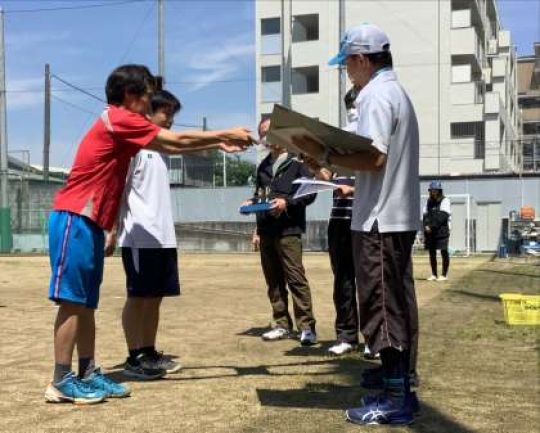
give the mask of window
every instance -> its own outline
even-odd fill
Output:
[[[520,107],[524,109],[540,108],[540,98],[538,97],[532,97],[528,98],[524,97],[519,99],[519,103]]]
[[[280,34],[281,33],[281,29],[280,18],[278,17],[276,18],[271,18],[261,19],[261,35],[263,36]]]
[[[474,138],[474,159],[484,159],[485,155],[485,124],[482,122],[457,122],[455,123],[451,123],[451,139],[470,138]]]
[[[319,40],[319,18],[318,14],[310,14],[308,15],[299,15],[294,17],[293,24],[293,29],[292,42],[299,42]]]
[[[282,97],[281,67],[282,66],[276,65],[278,66],[266,66],[261,68],[262,94],[262,102],[276,102],[281,101]]]
[[[279,17],[277,18],[267,18],[261,20],[261,55],[267,55],[280,54],[282,49],[281,42],[281,22]]]
[[[318,66],[311,66],[309,67],[304,67],[294,68],[292,71],[292,94],[300,94],[319,93],[319,70]]]
[[[525,122],[523,125],[523,134],[526,135],[540,135],[540,122]]]
[[[483,137],[483,132],[484,122],[458,122],[456,123],[451,123],[451,137],[452,139],[477,137]]]
[[[263,83],[274,82],[280,82],[281,80],[281,66],[269,66],[265,67],[262,67],[262,81]]]

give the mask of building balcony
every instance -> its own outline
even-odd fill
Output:
[[[505,77],[506,75],[506,58],[504,57],[495,57],[492,61],[492,77],[495,78]]]
[[[451,54],[453,58],[453,64],[455,60],[461,63],[465,61],[474,61],[478,69],[482,69],[484,62],[484,54],[481,42],[478,37],[474,27],[467,27],[465,28],[453,28],[451,31]]]
[[[500,96],[498,92],[487,92],[485,96],[485,114],[500,114],[501,110],[502,102]]]
[[[510,48],[511,44],[511,39],[510,32],[507,30],[502,30],[499,32],[498,39],[498,44],[501,49],[505,49],[507,50]]]
[[[521,113],[523,122],[540,122],[540,107],[536,107],[532,108],[522,108]]]
[[[451,84],[450,91],[451,101],[453,105],[482,105],[484,101],[484,90],[485,86],[483,81],[471,81],[469,82],[460,82]]]
[[[274,82],[263,82],[261,85],[261,102],[266,103],[276,103],[282,101],[282,97],[283,85],[281,81]]]
[[[272,55],[281,54],[282,50],[282,41],[281,34],[274,34],[270,35],[265,35],[261,36],[261,55]]]

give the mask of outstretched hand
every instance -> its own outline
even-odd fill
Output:
[[[225,132],[224,137],[223,143],[229,146],[233,146],[234,149],[240,148],[240,150],[232,150],[235,151],[241,151],[254,144],[256,141],[251,135],[250,129],[239,127],[229,129]],[[227,151],[225,148],[221,150]]]
[[[246,150],[247,146],[239,144],[235,142],[222,142],[218,144],[219,149],[226,153],[236,153],[241,152]]]

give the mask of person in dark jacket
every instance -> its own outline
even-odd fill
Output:
[[[423,212],[423,220],[425,247],[429,252],[432,275],[427,279],[430,281],[446,281],[450,262],[449,258],[448,245],[450,234],[451,210],[450,200],[444,196],[441,181],[431,181],[429,188],[429,197]],[[441,250],[442,262],[442,275],[438,277],[436,251]]]
[[[255,195],[252,201],[267,200],[273,205],[271,211],[257,213],[257,227],[253,237],[253,245],[260,248],[261,263],[267,286],[269,299],[272,307],[275,326],[262,336],[263,340],[270,341],[288,338],[292,335],[293,323],[288,310],[288,290],[291,294],[293,303],[296,326],[300,335],[300,343],[306,346],[316,344],[315,318],[313,313],[311,292],[302,261],[302,236],[306,227],[306,214],[305,208],[315,200],[316,195],[309,195],[297,199],[292,198],[298,187],[291,182],[302,177],[313,177],[307,167],[278,145],[266,141],[266,135],[271,122],[267,119],[260,122],[259,129],[260,140],[269,150],[268,156],[262,161],[257,170]]]

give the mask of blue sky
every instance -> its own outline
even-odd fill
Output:
[[[48,1],[5,0],[1,3],[6,13],[5,26],[8,103],[8,143],[10,151],[29,150],[33,163],[41,163],[43,135],[43,72],[45,63],[50,63],[52,73],[103,98],[106,75],[118,64],[131,62],[147,64],[157,73],[157,9],[154,0],[117,4],[121,0],[94,0]],[[166,5],[166,67],[167,87],[181,98],[184,108],[176,122],[184,124],[201,125],[203,115],[208,118],[209,127],[216,128],[238,125],[255,126],[255,91],[254,0],[169,0]],[[53,78],[51,165],[70,167],[78,142],[103,107],[102,103],[69,88]],[[540,0],[498,0],[503,27],[511,30],[520,55],[532,53],[532,42],[540,40]],[[107,7],[31,12],[14,12],[18,10],[52,8],[65,8],[110,3]]]

